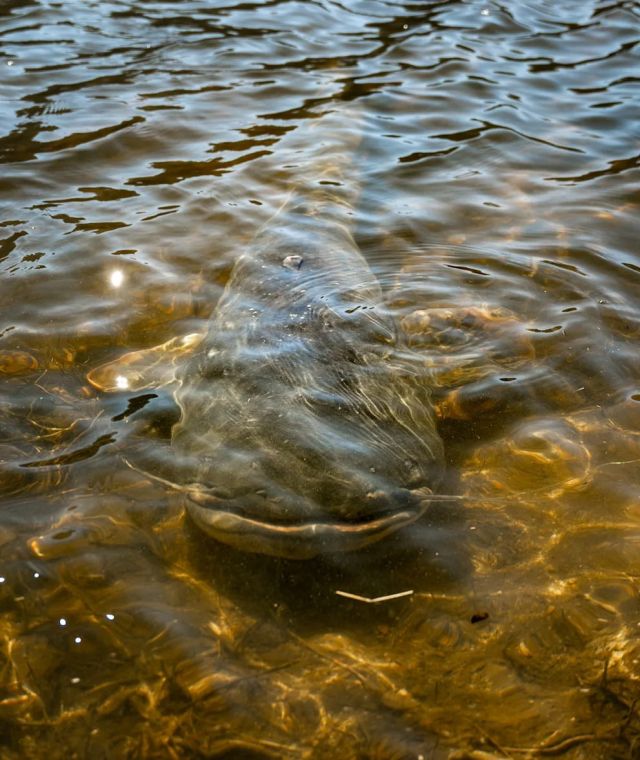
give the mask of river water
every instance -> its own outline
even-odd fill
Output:
[[[636,758],[640,752],[640,322],[638,53],[640,5],[635,2],[321,0],[218,2],[8,0],[0,6],[0,315],[0,753],[3,758],[439,758],[483,760],[507,757]],[[323,155],[322,129],[341,121],[358,137],[353,160],[353,235],[385,293],[386,308],[404,336],[402,357],[431,384],[448,467],[442,493],[420,520],[362,551],[295,561],[231,549],[199,533],[167,485],[132,468],[128,453],[138,447],[170,447],[171,426],[179,419],[170,386],[109,393],[86,382],[97,366],[205,328],[235,262],[296,186],[305,183]],[[163,367],[181,366],[182,355],[153,354]]]

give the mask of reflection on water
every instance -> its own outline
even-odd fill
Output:
[[[244,757],[491,758],[506,757],[634,758],[640,748],[640,554],[640,450],[638,194],[638,7],[636,3],[354,2],[165,3],[159,0],[69,4],[7,1],[0,10],[1,313],[0,340],[0,754],[4,757]],[[148,454],[172,458],[171,429],[180,418],[172,382],[189,364],[204,333],[236,261],[312,171],[340,115],[354,135],[353,167],[330,192],[348,194],[353,235],[381,289],[380,324],[395,324],[392,371],[428,383],[447,462],[442,494],[421,519],[363,550],[294,561],[224,547],[195,528],[174,488],[134,466]],[[110,388],[97,370],[133,356]],[[370,604],[335,593],[371,598],[414,593]]]

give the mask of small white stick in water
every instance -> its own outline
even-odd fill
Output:
[[[375,604],[411,595],[414,593],[413,589],[388,595],[372,598],[362,596],[339,590],[336,590],[335,594],[346,598],[371,604]]]

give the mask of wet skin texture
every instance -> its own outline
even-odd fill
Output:
[[[394,325],[380,312],[381,294],[377,281],[351,238],[349,205],[320,193],[290,207],[257,235],[250,250],[237,262],[198,352],[181,368],[176,399],[183,415],[172,431],[174,480],[185,492],[188,512],[199,527],[217,539],[244,549],[292,558],[309,558],[320,552],[351,550],[378,539],[421,516],[440,480],[443,457],[427,383],[395,366],[390,354],[395,338]]]

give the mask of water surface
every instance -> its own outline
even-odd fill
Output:
[[[636,2],[355,2],[271,0],[260,2],[25,2],[5,2],[0,10],[0,315],[0,486],[0,744],[2,757],[496,758],[501,757],[633,758],[640,747],[640,505],[640,324],[638,51],[640,7]],[[354,235],[385,295],[385,307],[404,337],[397,356],[433,386],[447,460],[445,495],[421,520],[364,551],[295,563],[225,548],[198,533],[168,489],[126,465],[138,447],[167,447],[176,412],[170,387],[105,395],[88,384],[87,373],[104,362],[205,328],[236,259],[322,156],[321,128],[342,115],[359,140],[353,158]],[[336,590],[370,598],[414,592],[372,605],[335,594]]]

